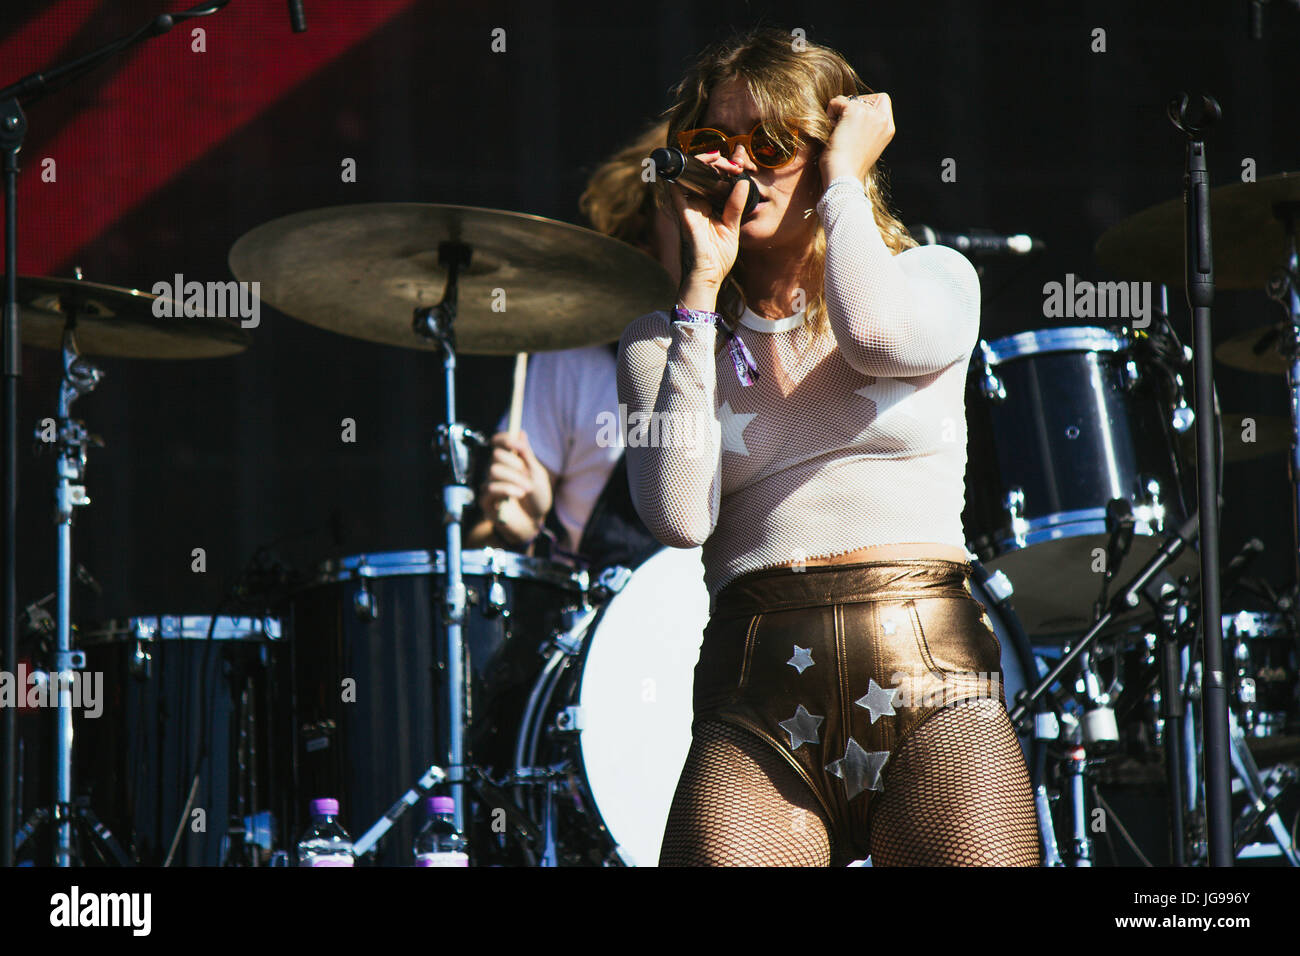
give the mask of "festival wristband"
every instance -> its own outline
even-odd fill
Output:
[[[752,385],[758,376],[757,362],[741,338],[722,324],[720,313],[702,310],[692,310],[679,305],[675,310],[674,321],[679,323],[709,325],[722,328],[729,337],[728,352],[741,385],[745,387]]]

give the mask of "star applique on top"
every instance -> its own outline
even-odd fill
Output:
[[[798,645],[793,645],[793,657],[785,663],[793,667],[801,674],[806,669],[814,665],[814,661],[811,654],[811,649],[798,647]]]
[[[871,401],[875,407],[877,420],[883,419],[893,407],[917,391],[916,386],[895,379],[876,377],[873,383],[857,389],[854,393]]]
[[[748,456],[749,452],[744,442],[743,435],[744,430],[753,419],[757,417],[757,413],[736,413],[731,409],[729,401],[725,401],[718,411],[718,417],[721,427],[722,450]]]
[[[826,770],[844,781],[847,793],[847,799],[851,800],[864,790],[882,790],[880,774],[890,754],[886,751],[872,752],[865,751],[851,736],[847,744],[844,757],[825,766]]]
[[[803,705],[799,704],[793,717],[777,724],[789,735],[792,750],[796,750],[805,743],[819,744],[818,729],[825,718],[821,716],[813,715],[805,709]]]
[[[877,684],[874,679],[870,679],[868,693],[855,701],[856,705],[868,710],[870,714],[870,720],[873,725],[879,717],[896,715],[893,703],[895,697],[898,693],[898,688],[886,689]]]

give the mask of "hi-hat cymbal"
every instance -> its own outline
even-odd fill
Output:
[[[1247,371],[1268,374],[1285,374],[1291,363],[1282,352],[1282,345],[1289,340],[1289,326],[1276,324],[1249,330],[1223,342],[1215,349],[1215,358],[1227,366]]]
[[[1264,289],[1271,274],[1283,265],[1289,252],[1283,224],[1274,214],[1275,203],[1300,202],[1300,173],[1286,172],[1250,183],[1234,183],[1211,190],[1210,216],[1216,289]],[[1153,206],[1118,223],[1101,236],[1094,250],[1100,265],[1124,277],[1163,283],[1178,289],[1184,284],[1184,206],[1181,197]]]
[[[261,282],[261,298],[286,314],[312,325],[373,342],[409,348],[438,348],[412,331],[412,310],[437,304],[443,297],[447,271],[437,260],[439,243],[452,240],[471,246],[472,262],[460,270],[455,338],[458,352],[473,354],[504,354],[553,350],[614,341],[633,317],[670,305],[673,291],[667,273],[652,257],[620,241],[586,229],[532,215],[462,206],[406,203],[378,203],[325,208],[285,216],[252,229],[234,244],[228,260],[237,278]]]
[[[79,354],[123,358],[180,359],[220,357],[235,354],[246,348],[252,340],[236,321],[218,317],[185,315],[182,303],[137,290],[74,279],[18,276],[17,282],[22,344],[49,349],[60,349],[68,312],[75,313],[75,341]],[[167,308],[155,308],[157,301]]]

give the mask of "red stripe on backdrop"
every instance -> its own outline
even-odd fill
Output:
[[[19,183],[19,273],[51,274],[82,247],[192,163],[276,103],[290,91],[413,4],[415,0],[314,0],[309,7],[308,33],[292,34],[282,3],[236,2],[214,16],[179,23],[172,31],[137,48],[114,74],[92,74],[82,83],[101,84],[92,104],[42,147],[40,156],[26,155]],[[58,188],[41,181],[42,160],[54,158]],[[205,29],[206,52],[193,52],[192,29]],[[28,113],[29,128],[39,123],[39,106]]]
[[[79,25],[85,22],[103,0],[61,0],[48,6],[0,43],[0,87],[16,81],[27,73],[57,65],[55,59],[76,30],[68,30],[70,25]]]

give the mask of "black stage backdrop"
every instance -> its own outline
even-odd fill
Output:
[[[1265,5],[1263,39],[1251,38],[1248,2],[1022,4],[991,0],[831,3],[444,3],[427,0],[305,0],[309,32],[293,35],[281,0],[235,0],[224,13],[174,30],[31,109],[21,189],[20,273],[68,275],[78,265],[88,279],[146,289],[179,273],[197,280],[227,280],[229,246],[249,228],[291,212],[344,203],[411,201],[487,206],[578,222],[576,201],[588,172],[667,104],[667,92],[693,53],[733,29],[765,20],[840,49],[872,87],[892,95],[898,132],[885,157],[904,222],[1032,233],[1050,244],[1043,257],[991,265],[984,277],[984,337],[1073,322],[1043,319],[1043,282],[1104,278],[1091,249],[1108,226],[1180,192],[1184,144],[1164,117],[1165,104],[1180,89],[1211,92],[1226,116],[1208,143],[1213,184],[1240,181],[1244,160],[1253,160],[1259,176],[1300,168],[1296,52],[1300,45],[1300,9],[1282,0]],[[430,441],[442,404],[437,356],[366,344],[317,330],[266,308],[250,349],[236,358],[194,362],[106,361],[107,379],[75,410],[108,446],[93,452],[87,481],[93,504],[77,514],[76,555],[102,585],[103,597],[78,590],[79,619],[147,613],[209,613],[256,547],[298,533],[276,550],[304,569],[330,554],[437,547],[440,499]],[[180,3],[6,0],[0,19],[0,83],[79,54]],[[1224,560],[1254,534],[1268,545],[1263,570],[1281,587],[1289,583],[1290,514],[1285,457],[1280,454],[1227,467]],[[54,589],[53,459],[23,454],[19,598],[24,604]],[[508,399],[509,360],[465,357],[460,378],[462,419],[489,430]],[[1286,414],[1283,380],[1217,368],[1223,408],[1258,416]],[[54,353],[26,349],[21,412],[24,433],[53,410],[58,372]],[[1215,314],[1215,341],[1275,319],[1263,293],[1220,293]],[[1177,328],[1191,340],[1182,290],[1172,290]],[[957,182],[940,181],[944,158],[956,159]],[[355,444],[340,441],[343,418],[357,422]],[[192,572],[194,548],[206,550],[207,573]],[[356,160],[356,182],[342,182],[342,162]],[[206,29],[204,53],[193,50],[195,25]],[[505,30],[505,52],[490,49],[496,28]],[[56,180],[42,181],[46,158],[55,160]],[[1104,30],[1105,52],[1094,52],[1096,29]]]

